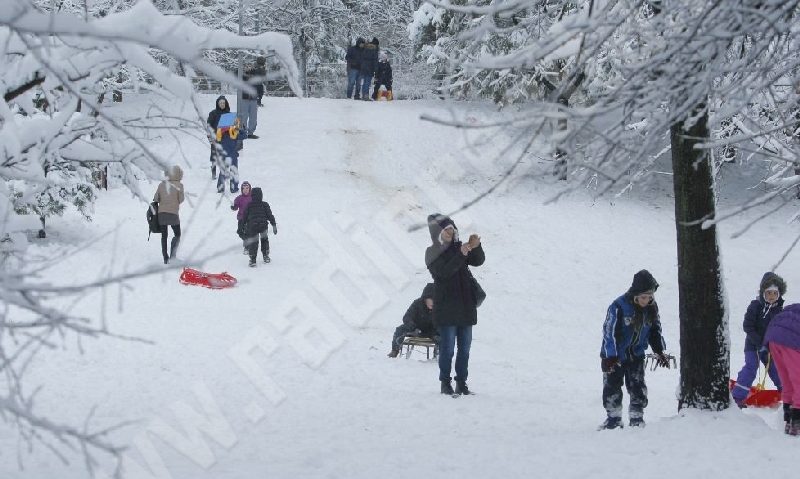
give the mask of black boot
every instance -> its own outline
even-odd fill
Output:
[[[791,405],[784,402],[783,407],[783,417],[785,424],[785,428],[784,430],[785,434],[789,434],[791,419]]]
[[[173,260],[176,256],[178,246],[180,241],[179,237],[175,237],[171,240],[170,253],[169,258]]]
[[[452,387],[451,382],[450,380],[442,380],[441,383],[441,393],[444,394],[454,395],[455,393]]]
[[[473,394],[468,388],[466,382],[467,381],[457,380],[456,379],[456,383],[455,394],[468,395]]]
[[[787,434],[793,436],[800,436],[800,409],[791,408],[790,414],[791,416],[789,424]]]

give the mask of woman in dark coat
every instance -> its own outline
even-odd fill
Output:
[[[472,328],[477,322],[477,300],[473,286],[473,278],[468,266],[479,266],[484,263],[485,257],[479,235],[472,234],[466,244],[459,241],[457,229],[452,219],[445,215],[436,214],[428,216],[428,223],[433,245],[427,248],[425,255],[426,264],[433,278],[435,286],[433,314],[433,325],[439,329],[440,339],[439,366],[440,372],[441,394],[470,394],[467,384],[469,354],[472,337]],[[456,341],[458,345],[455,364],[456,390],[452,388],[450,376]]]

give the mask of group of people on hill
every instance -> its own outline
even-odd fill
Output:
[[[231,112],[230,103],[224,95],[219,96],[215,103],[215,107],[208,113],[207,124],[214,138],[211,144],[210,162],[212,179],[217,179],[217,173],[218,165],[225,165],[219,172],[217,187],[218,192],[224,192],[228,181],[231,193],[237,193],[239,189],[234,170],[238,173],[239,151],[243,150],[243,140],[248,139],[256,139],[260,138],[255,133],[258,122],[258,107],[263,106],[264,85],[266,58],[258,57],[254,65],[250,66],[243,74],[243,80],[252,84],[256,92],[241,91],[241,103],[237,105],[239,111],[235,113],[236,121],[232,124],[219,125],[222,116]]]
[[[425,262],[434,282],[424,286],[421,296],[412,302],[392,337],[389,357],[398,358],[405,338],[410,336],[431,339],[438,347],[439,382],[441,394],[460,395],[473,394],[467,386],[468,370],[473,326],[477,324],[477,310],[483,293],[468,267],[483,265],[485,257],[480,237],[474,233],[466,243],[461,241],[455,224],[450,217],[438,213],[427,217],[432,244],[426,249]],[[648,404],[645,376],[646,350],[651,347],[655,366],[669,368],[674,358],[667,353],[655,293],[660,285],[647,269],[634,274],[631,286],[608,307],[603,325],[600,355],[600,367],[603,374],[602,402],[607,416],[600,429],[615,429],[623,427],[622,417],[623,383],[629,393],[628,426],[645,427],[644,410]],[[745,344],[745,363],[731,392],[734,401],[743,408],[761,361],[765,365],[773,382],[781,392],[786,434],[800,436],[800,304],[783,307],[786,282],[777,274],[769,272],[762,277],[757,298],[751,302],[745,315],[743,328],[747,336]],[[451,377],[452,361],[455,353],[455,378]]]
[[[259,243],[264,263],[271,263],[268,233],[269,226],[272,226],[273,234],[277,234],[277,224],[269,204],[264,200],[262,188],[254,187],[247,181],[242,182],[240,191],[237,179],[239,175],[238,164],[241,136],[259,138],[253,134],[256,126],[255,114],[251,116],[244,127],[240,121],[224,124],[220,123],[223,115],[230,112],[230,106],[225,96],[219,96],[208,116],[207,123],[213,134],[210,157],[211,161],[212,179],[217,179],[217,166],[220,166],[217,184],[217,191],[223,194],[228,182],[232,193],[240,193],[234,200],[230,210],[237,211],[237,224],[236,233],[243,242],[244,254],[250,257],[249,266],[255,267]],[[179,211],[180,205],[184,200],[183,171],[178,165],[173,165],[165,172],[166,178],[158,186],[153,199],[159,208],[157,217],[161,235],[162,255],[165,264],[176,257],[181,235]],[[260,106],[262,90],[257,89],[259,96],[244,99],[243,105],[251,100]],[[168,252],[167,247],[169,226],[174,233]]]
[[[629,395],[629,426],[644,427],[643,412],[648,403],[644,373],[645,351],[648,345],[653,349],[657,366],[669,367],[671,357],[665,352],[666,346],[662,333],[657,304],[653,296],[659,285],[646,269],[635,273],[632,285],[626,293],[615,300],[608,309],[603,328],[603,339],[600,353],[604,384],[602,398],[608,416],[600,429],[622,428],[622,386],[624,381]],[[744,352],[745,362],[730,393],[738,407],[746,407],[746,400],[757,374],[759,362],[763,363],[781,396],[785,424],[784,433],[794,436],[800,435],[800,303],[783,307],[786,282],[774,272],[766,272],[760,281],[758,295],[749,305],[744,317],[743,328],[746,335]]]
[[[358,100],[377,100],[379,95],[382,90],[386,91],[386,98],[392,100],[392,70],[387,53],[379,50],[379,41],[376,37],[369,42],[360,36],[354,45],[349,46],[345,56],[347,71],[347,78],[346,97]],[[373,82],[374,77],[374,88],[371,97],[368,90]]]
[[[485,262],[485,256],[479,235],[471,234],[466,242],[460,241],[457,227],[450,217],[438,213],[428,216],[428,225],[432,243],[425,251],[425,262],[434,282],[426,285],[421,296],[412,303],[403,318],[403,324],[395,330],[389,357],[398,357],[405,336],[421,336],[433,339],[438,344],[438,356],[440,393],[452,395],[467,395],[472,394],[467,384],[469,359],[472,339],[472,327],[477,324],[477,308],[482,300],[477,289],[477,283],[468,266],[480,266]],[[451,376],[454,354],[455,358],[455,378]],[[455,390],[452,386],[455,379]]]

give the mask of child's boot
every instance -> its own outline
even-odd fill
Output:
[[[613,417],[609,416],[599,427],[598,430],[623,428],[622,417]]]
[[[800,436],[800,409],[792,407],[791,410],[791,418],[788,430],[788,435],[793,436]]]
[[[785,428],[784,430],[785,434],[789,434],[791,419],[791,405],[787,403],[783,403],[783,417],[785,424]]]

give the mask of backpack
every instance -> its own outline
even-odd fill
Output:
[[[148,224],[149,229],[148,238],[148,242],[151,233],[161,233],[160,226],[158,219],[158,202],[152,202],[147,209],[146,216]]]

